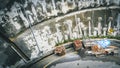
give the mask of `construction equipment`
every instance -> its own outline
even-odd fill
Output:
[[[60,56],[65,55],[66,51],[65,53],[65,47],[63,46],[57,46],[54,51],[55,54]]]
[[[82,48],[83,46],[82,45],[82,41],[78,40],[75,40],[74,42],[74,46],[75,50],[78,50]]]

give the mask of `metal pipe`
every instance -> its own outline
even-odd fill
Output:
[[[36,38],[34,34],[34,32],[32,28],[31,21],[29,19],[28,15],[25,13],[25,15],[28,21],[31,32],[35,40],[36,44],[36,45],[38,48],[39,52],[41,52],[41,51],[38,45]],[[24,13],[25,11],[25,9],[22,5],[23,9]],[[21,0],[22,4],[24,2]]]

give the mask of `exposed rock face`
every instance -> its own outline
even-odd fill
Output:
[[[61,43],[62,43],[67,40],[72,40],[74,39],[81,38],[89,36],[104,36],[108,35],[107,32],[109,21],[111,24],[109,27],[110,28],[116,27],[113,29],[117,29],[120,24],[119,25],[120,14],[119,10],[120,10],[119,6],[111,6],[106,8],[104,5],[104,7],[87,9],[87,7],[91,6],[89,5],[79,6],[79,8],[81,7],[86,9],[86,10],[84,10],[78,9],[77,4],[78,2],[74,2],[74,0],[69,2],[70,6],[68,5],[68,1],[66,0],[58,1],[60,0],[50,0],[52,1],[44,0],[17,0],[19,1],[15,1],[10,8],[5,8],[2,10],[0,10],[0,30],[4,32],[8,38],[13,38],[13,42],[14,42],[24,51],[27,56],[30,56],[30,58],[35,58],[39,55],[39,51],[38,49],[43,52],[43,54],[48,52],[53,49],[56,44]],[[110,35],[112,35],[116,36],[120,34],[119,30],[115,30],[117,31],[113,31]],[[115,15],[115,19],[111,20],[108,20],[109,17],[114,17]],[[74,11],[77,10],[79,11],[68,14],[67,13],[74,10]],[[98,19],[99,17],[102,18],[100,21]],[[84,4],[87,4],[89,2],[84,2]],[[32,26],[32,29],[29,29],[30,26]],[[104,31],[103,32],[103,28],[105,27]],[[94,3],[93,1],[89,3]],[[67,9],[65,10],[63,12],[63,9]],[[55,18],[55,16],[58,16],[58,17]],[[4,1],[8,1],[10,0],[6,0]],[[113,22],[114,24],[113,26],[112,24]],[[83,3],[81,0],[80,2]],[[99,2],[96,3],[99,4]],[[33,32],[33,33],[31,32],[32,30]],[[107,3],[110,4],[112,3]],[[59,15],[64,15],[62,16]],[[100,0],[96,0],[98,1]]]

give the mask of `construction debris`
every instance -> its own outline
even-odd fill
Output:
[[[92,47],[91,45],[91,50],[85,52],[89,55],[95,55],[97,57],[103,55],[118,55],[118,47],[116,46],[109,46],[105,48],[100,47],[97,45],[93,45]]]

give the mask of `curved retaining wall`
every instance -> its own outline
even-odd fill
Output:
[[[33,37],[33,34],[32,34],[30,29],[28,29],[23,33],[19,35],[15,38],[12,41],[16,43],[23,51],[28,56],[30,56],[30,58],[34,58],[38,56],[46,53],[49,51],[53,50],[55,45],[60,43],[64,43],[64,41],[69,40],[73,40],[79,38],[81,38],[89,36],[107,36],[108,34],[108,30],[107,30],[109,26],[110,22],[113,22],[111,27],[115,27],[114,26],[117,28],[119,16],[119,10],[120,8],[115,6],[111,6],[106,9],[106,7],[97,8],[84,10],[75,12],[62,16],[52,19],[48,20],[37,25],[32,27],[35,37]],[[120,31],[116,31],[119,32],[117,34],[115,30],[114,32],[113,32],[109,35],[116,36],[117,36]],[[39,47],[42,53],[40,55],[39,52],[38,48]],[[38,44],[38,46],[37,48],[36,44],[36,40]],[[107,25],[108,27],[105,26]]]

